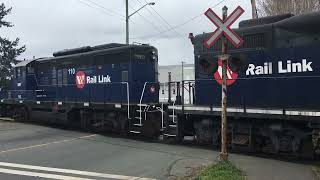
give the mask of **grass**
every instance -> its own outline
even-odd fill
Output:
[[[221,161],[216,164],[209,167],[201,172],[195,179],[198,180],[244,180],[246,179],[244,173],[240,170],[234,165],[230,162],[229,161],[225,162]]]

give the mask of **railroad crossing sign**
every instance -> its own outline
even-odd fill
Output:
[[[227,68],[227,78],[226,85],[229,86],[233,84],[233,82],[234,84],[237,78],[238,78],[238,74],[234,72],[232,72],[232,71],[229,67],[228,65]],[[222,60],[218,59],[218,70],[214,73],[214,77],[218,84],[222,85],[223,81],[222,74]]]
[[[222,93],[221,100],[221,148],[220,159],[224,161],[228,159],[227,146],[227,126],[228,128],[227,121],[227,86],[235,82],[238,76],[238,74],[232,72],[228,66],[228,61],[229,57],[227,53],[227,43],[224,37],[226,37],[235,47],[239,48],[244,41],[231,29],[231,25],[244,13],[244,10],[239,6],[232,12],[230,16],[227,16],[228,9],[225,5],[222,9],[222,20],[209,8],[205,13],[205,14],[217,28],[211,35],[203,44],[209,49],[222,35],[221,45],[221,49],[222,55],[219,56],[218,65],[219,65],[218,70],[214,75],[216,80],[221,86]]]
[[[243,42],[243,40],[231,29],[231,25],[244,13],[244,11],[239,5],[232,13],[232,14],[227,17],[224,21],[218,16],[209,8],[205,13],[205,14],[210,20],[217,28],[212,34],[210,38],[207,39],[204,43],[207,48],[209,48],[224,34],[231,43],[236,47],[240,47]]]

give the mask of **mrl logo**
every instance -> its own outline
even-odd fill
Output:
[[[300,62],[293,62],[290,60],[285,61],[287,62],[278,61],[277,65],[277,69],[273,69],[274,66],[272,62],[265,62],[263,65],[257,66],[253,64],[249,64],[248,68],[246,72],[246,75],[265,75],[272,74],[275,72],[280,74],[289,73],[309,72],[313,72],[312,63],[310,60],[308,63],[307,59],[302,59],[302,61]]]
[[[111,77],[109,75],[103,76],[105,75],[91,76],[86,76],[85,72],[81,71],[78,71],[76,74],[76,82],[77,88],[81,88],[80,89],[84,88],[85,84],[89,84],[104,83],[110,83],[111,81]]]

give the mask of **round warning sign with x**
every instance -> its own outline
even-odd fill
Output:
[[[226,82],[227,86],[228,86],[232,85],[234,82],[235,84],[235,82],[238,77],[238,73],[232,72],[232,71],[229,67],[228,65],[227,68],[227,84]],[[218,62],[218,68],[216,72],[214,73],[214,77],[218,84],[222,85],[223,80],[222,79],[222,60],[219,59]]]

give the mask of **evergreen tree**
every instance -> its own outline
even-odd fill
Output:
[[[13,65],[17,63],[18,62],[16,58],[27,49],[23,46],[19,47],[19,38],[14,39],[16,40],[11,41],[7,38],[3,37],[2,38],[0,34],[0,87],[4,88],[9,86],[9,81],[12,77],[14,72],[13,71]],[[6,16],[11,13],[12,8],[6,8],[3,2],[0,5],[0,28],[4,27],[9,28],[13,26],[13,24],[4,20],[5,16]]]

